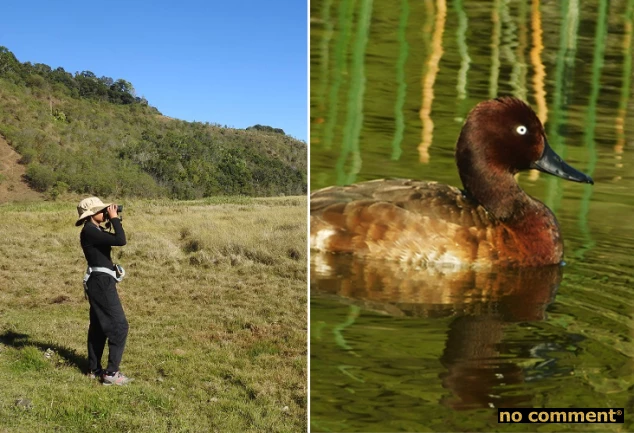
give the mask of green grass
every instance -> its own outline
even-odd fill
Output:
[[[307,323],[306,280],[306,199],[293,197],[261,199],[223,197],[198,201],[126,201],[123,222],[128,238],[127,246],[114,249],[116,261],[125,266],[127,277],[118,288],[131,327],[121,369],[137,380],[128,387],[104,387],[85,377],[88,310],[80,280],[86,265],[79,243],[79,228],[74,227],[76,201],[0,204],[0,282],[0,432],[62,431],[67,432],[162,432],[245,431],[298,432],[307,430],[306,395],[307,391],[306,344]]]

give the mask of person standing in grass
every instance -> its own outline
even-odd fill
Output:
[[[100,378],[104,385],[124,385],[133,380],[120,373],[119,368],[124,350],[128,333],[128,323],[118,295],[116,284],[121,279],[111,258],[111,247],[116,246],[125,246],[126,238],[121,222],[116,204],[104,204],[98,197],[90,197],[81,201],[77,207],[79,217],[75,225],[84,225],[79,238],[88,266],[84,281],[85,292],[90,304],[90,321],[88,333],[88,358],[91,377]],[[107,369],[102,368],[101,360],[107,339],[109,351]],[[108,218],[115,233],[107,232],[101,225]]]

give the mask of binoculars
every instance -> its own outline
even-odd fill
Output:
[[[121,213],[123,210],[123,205],[117,205],[117,213]],[[103,213],[106,219],[110,218],[109,217],[107,210],[107,208],[103,210]]]

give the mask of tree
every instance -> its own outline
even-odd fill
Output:
[[[105,85],[110,88],[114,83],[114,81],[111,77],[103,76],[99,79],[104,85]]]
[[[239,150],[234,148],[227,151],[223,156],[221,161],[218,166],[221,173],[222,174],[220,184],[224,191],[229,194],[236,194],[253,195],[253,181],[252,174]]]
[[[21,73],[21,65],[13,53],[3,46],[0,46],[0,75],[19,74]]]
[[[283,135],[285,135],[285,132],[280,128],[274,128],[270,126],[257,124],[246,128],[246,130],[256,130],[266,132],[271,132]]]
[[[111,87],[111,90],[122,93],[127,93],[131,95],[134,95],[134,89],[131,83],[127,81],[122,79],[118,79]]]
[[[40,63],[36,63],[33,67],[34,71],[43,76],[47,76],[52,72],[52,68],[49,66],[45,64]]]
[[[135,92],[133,87],[131,83],[123,79],[119,79],[111,85],[108,92],[111,102],[125,104],[131,104],[135,102]]]
[[[75,81],[78,85],[80,96],[86,98],[93,98],[98,99],[102,97],[105,98],[108,94],[108,89],[105,84],[98,80],[93,72],[89,71],[84,71],[75,75]]]

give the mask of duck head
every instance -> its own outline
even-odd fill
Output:
[[[479,103],[469,114],[463,127],[456,146],[456,160],[461,180],[466,191],[479,201],[490,211],[494,211],[497,217],[503,218],[514,209],[502,209],[517,190],[521,191],[513,176],[523,170],[534,169],[572,181],[593,184],[593,179],[565,163],[549,146],[543,126],[534,111],[524,101],[511,97],[503,97]]]

